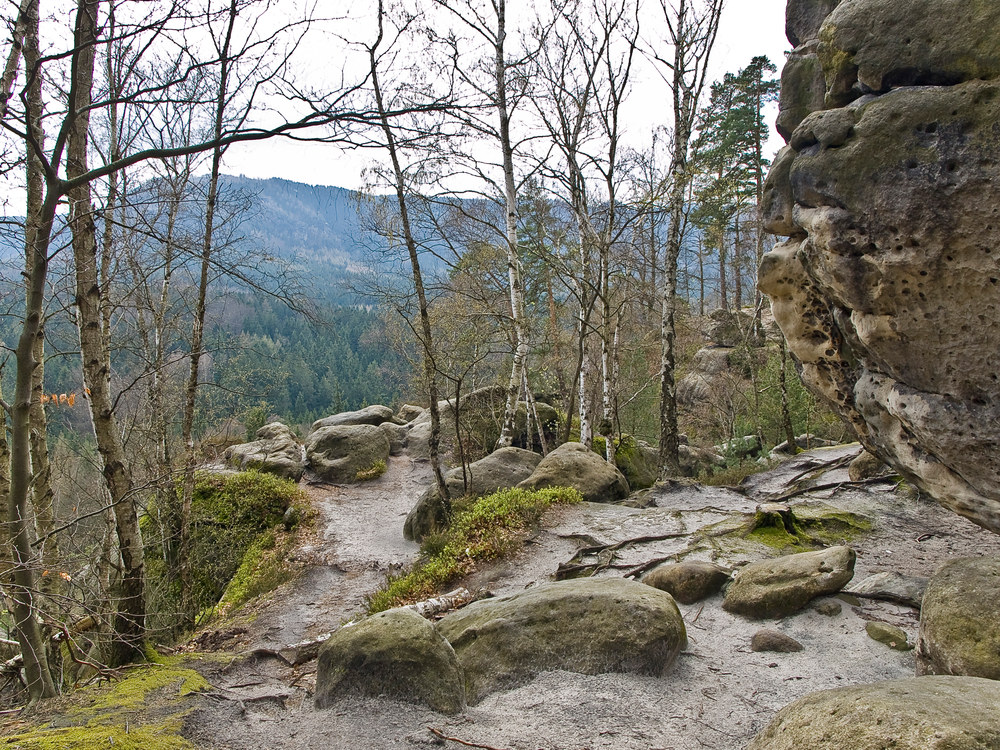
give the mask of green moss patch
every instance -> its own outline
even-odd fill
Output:
[[[479,499],[469,509],[457,512],[451,525],[446,531],[425,542],[422,559],[407,574],[389,578],[383,587],[368,597],[367,612],[371,614],[433,596],[448,584],[472,572],[478,563],[501,558],[519,547],[529,529],[537,523],[546,509],[552,505],[583,502],[579,492],[570,488],[554,487],[531,491],[509,488]]]
[[[104,747],[129,750],[185,750],[196,747],[180,735],[185,718],[194,708],[197,694],[212,688],[206,679],[192,667],[201,657],[157,657],[159,661],[123,671],[121,678],[96,686],[78,689],[65,697],[43,703],[24,721],[7,728],[10,734],[0,731],[2,746],[28,750],[87,750]]]
[[[386,461],[380,459],[376,461],[367,469],[356,472],[355,480],[359,482],[373,480],[383,475],[387,468]]]

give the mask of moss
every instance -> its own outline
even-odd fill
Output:
[[[240,566],[226,588],[219,602],[216,613],[223,616],[228,614],[254,598],[272,591],[295,576],[296,570],[287,562],[290,550],[295,546],[295,538],[294,534],[276,532],[272,530],[264,533],[253,543],[244,555]]]
[[[114,748],[118,750],[188,750],[196,747],[180,736],[172,721],[160,725],[134,726],[67,727],[50,729],[41,729],[5,738],[8,746],[25,750],[92,750],[96,748]]]
[[[209,689],[210,684],[195,670],[173,666],[156,664],[142,667],[134,671],[126,678],[114,684],[111,689],[93,703],[93,709],[135,710],[146,706],[152,693],[159,691],[168,691],[180,698],[196,692]]]
[[[354,479],[359,482],[373,480],[383,475],[387,469],[387,465],[385,461],[380,459],[376,461],[367,469],[358,471]]]
[[[467,510],[457,513],[451,526],[443,533],[426,542],[422,550],[422,560],[404,575],[388,577],[385,585],[367,598],[367,612],[371,614],[433,596],[444,586],[472,572],[478,563],[503,557],[518,547],[528,529],[536,523],[551,504],[582,502],[582,498],[576,489],[553,487],[531,491],[509,488],[479,499]]]

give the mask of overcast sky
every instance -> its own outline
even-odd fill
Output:
[[[356,188],[361,186],[363,169],[376,156],[369,152],[345,152],[336,147],[318,144],[297,144],[280,139],[257,144],[234,146],[227,154],[224,172],[258,178],[280,177],[298,182]],[[729,72],[735,72],[746,65],[755,55],[766,55],[781,69],[785,53],[790,47],[784,35],[784,18],[785,0],[728,0],[713,56],[714,80]],[[654,125],[665,124],[669,116],[667,92],[662,81],[651,76],[637,82],[632,95],[632,130],[636,138],[644,138]],[[772,133],[768,150],[773,154],[783,143],[773,132],[774,108],[769,117]]]

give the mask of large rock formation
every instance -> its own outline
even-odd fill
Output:
[[[626,479],[620,471],[581,443],[569,442],[560,446],[547,455],[538,465],[530,476],[516,486],[522,489],[534,490],[549,487],[562,486],[576,488],[587,502],[610,503],[617,502],[628,497],[630,489]]]
[[[790,0],[788,8],[789,38],[797,47],[783,76],[781,128],[790,143],[776,158],[766,185],[763,209],[769,230],[789,238],[763,258],[759,287],[771,297],[774,314],[810,388],[854,426],[863,445],[952,510],[1000,533],[1000,376],[1000,148],[996,130],[1000,110],[1000,3],[959,0],[914,0],[904,3],[881,0]],[[819,28],[815,16],[832,10]]]
[[[321,477],[331,481],[345,483],[359,481],[381,464],[383,471],[390,454],[390,443],[383,430],[369,424],[354,424],[322,427],[311,433],[306,440],[305,449],[310,467]]]
[[[256,440],[249,443],[235,445],[228,448],[224,455],[224,460],[229,464],[241,470],[254,469],[298,481],[305,470],[305,459],[303,449],[292,432],[286,425],[274,422],[260,428],[256,433]]]

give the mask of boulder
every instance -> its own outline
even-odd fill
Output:
[[[411,610],[401,608],[379,613],[335,632],[320,649],[317,667],[315,702],[317,708],[329,708],[341,697],[383,697],[424,705],[443,713],[456,714],[465,708],[464,684],[454,650],[430,622]]]
[[[929,580],[925,577],[909,576],[893,572],[880,572],[852,584],[844,589],[844,593],[866,598],[889,601],[919,609]]]
[[[645,575],[642,580],[643,583],[671,594],[675,600],[683,604],[692,604],[718,593],[726,582],[730,580],[731,571],[713,563],[698,561],[688,561],[677,563],[665,563],[658,566]]]
[[[487,495],[500,489],[512,487],[529,477],[542,459],[537,453],[513,447],[499,449],[486,457],[469,465],[463,482],[463,472],[461,467],[449,471],[444,477],[451,498],[466,496],[477,497]],[[420,541],[433,530],[444,525],[446,521],[443,504],[436,486],[431,485],[421,496],[405,519],[403,533],[406,539]]]
[[[737,571],[733,581],[726,590],[722,607],[728,611],[756,619],[785,617],[802,609],[815,597],[837,592],[850,581],[853,575],[856,556],[852,548],[839,546],[813,552],[800,553],[750,564]]]
[[[262,427],[257,431],[253,442],[231,446],[224,452],[224,460],[233,467],[242,470],[254,469],[297,481],[301,478],[305,468],[302,446],[298,443],[293,433],[286,425],[275,422]]]
[[[587,502],[612,503],[627,498],[630,491],[627,481],[621,472],[581,443],[569,442],[558,447],[543,458],[531,475],[515,486],[524,489],[535,489],[557,486],[564,486],[576,488]]]
[[[399,422],[408,423],[412,422],[427,412],[426,408],[410,404],[403,404],[396,414],[395,417]]]
[[[764,652],[787,653],[799,652],[803,650],[802,644],[793,638],[781,632],[769,629],[763,629],[755,632],[751,639],[751,651],[756,652]]]
[[[658,449],[652,447],[643,441],[637,440],[629,435],[623,435],[620,440],[615,441],[615,459],[617,467],[622,473],[632,491],[649,488],[655,483],[659,475],[658,466]]]
[[[400,425],[393,422],[384,422],[377,426],[383,431],[389,443],[390,456],[398,456],[404,452],[408,444],[409,428],[405,425]]]
[[[905,3],[887,2],[883,0],[852,0],[840,3],[830,14],[820,32],[820,55],[826,75],[829,106],[840,106],[864,93],[885,93],[897,87],[948,86],[978,79],[988,80],[1000,76],[1000,36],[995,32],[1000,25],[1000,4],[971,0],[909,0]]]
[[[617,578],[592,578],[544,584],[515,594],[479,601],[445,616],[436,627],[452,645],[464,672],[467,698],[474,705],[489,693],[522,685],[543,671],[560,670],[585,674],[624,672],[657,676],[663,673],[687,642],[684,624],[674,600],[666,593],[633,581]]]
[[[688,372],[677,382],[677,396],[678,404],[685,406],[693,406],[710,398],[713,386],[717,379],[729,371],[732,349],[728,347],[711,346],[700,349],[695,355]]]
[[[1000,557],[950,559],[939,567],[930,579],[923,600],[917,644],[917,674],[964,675],[1000,680],[1000,561]]]
[[[358,474],[371,470],[379,461],[388,462],[390,446],[385,434],[379,427],[367,424],[321,427],[311,433],[306,440],[305,446],[307,459],[311,468],[321,477],[334,482],[347,483],[358,481]]]
[[[736,312],[720,308],[709,313],[709,323],[707,334],[712,343],[717,346],[726,347],[736,347],[748,342],[752,345],[756,343],[753,333],[754,323],[753,316],[741,310]]]
[[[787,39],[793,46],[797,46],[818,36],[822,23],[826,18],[837,6],[840,0],[789,0],[786,6],[785,29]]]
[[[822,66],[817,53],[818,42],[814,41],[794,49],[787,57],[785,65],[782,70],[779,99],[779,113],[775,123],[776,130],[788,142],[795,130],[809,114],[824,108],[826,84]]]
[[[903,4],[876,0],[853,0],[839,3],[820,29],[817,53],[827,85],[826,109],[808,114],[791,134],[790,147],[776,162],[763,207],[769,227],[791,238],[764,256],[758,278],[808,387],[852,427],[865,448],[942,504],[987,529],[1000,530],[1000,392],[995,358],[982,353],[1000,351],[1000,224],[994,211],[1000,203],[1000,146],[995,131],[1000,115],[1000,3],[959,0],[915,0]]]
[[[314,422],[311,429],[315,431],[325,427],[356,425],[368,425],[377,426],[385,422],[391,422],[394,417],[392,410],[386,406],[376,405],[371,405],[360,410],[341,413],[323,418]]]
[[[816,692],[799,699],[780,710],[768,727],[754,738],[745,750],[886,750],[989,750],[1000,747],[1000,682],[967,677],[918,677]]]
[[[886,473],[887,468],[884,462],[880,459],[867,451],[863,450],[856,458],[851,461],[848,467],[849,478],[853,481],[862,481],[876,478]]]

